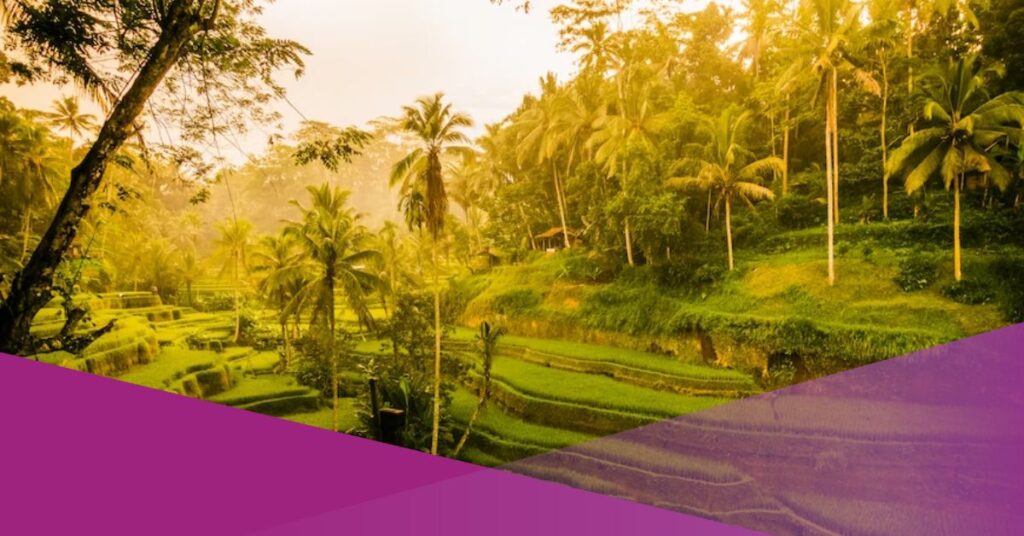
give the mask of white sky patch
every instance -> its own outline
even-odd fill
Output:
[[[268,6],[262,19],[270,36],[294,39],[310,49],[305,76],[298,80],[284,79],[290,101],[307,117],[341,126],[362,125],[380,116],[395,116],[417,97],[443,91],[458,110],[471,114],[478,125],[471,130],[472,135],[482,134],[484,125],[499,120],[517,108],[524,94],[537,91],[538,79],[550,70],[562,81],[568,80],[575,71],[571,54],[557,52],[557,29],[547,14],[560,0],[533,0],[530,14],[517,13],[510,5],[495,6],[484,0],[280,0]],[[21,107],[47,109],[60,94],[75,94],[74,89],[43,86],[26,87],[0,86],[0,92]],[[258,153],[266,142],[269,128],[255,129],[239,141],[245,153]],[[284,102],[274,105],[282,113],[285,133],[294,130],[302,118]],[[225,144],[222,148],[224,158],[234,162],[245,161],[244,152]],[[710,2],[703,0],[683,0],[680,4],[683,11],[701,10]],[[627,28],[640,22],[636,16],[625,16],[623,22]],[[725,0],[720,5],[738,6],[739,0]]]

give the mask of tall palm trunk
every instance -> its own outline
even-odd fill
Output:
[[[289,367],[290,363],[290,344],[288,335],[287,322],[285,318],[280,323],[282,337],[284,348],[284,352],[282,357],[281,370],[286,372]]]
[[[234,337],[233,339],[235,343],[238,343],[240,339],[240,303],[239,280],[239,263],[238,252],[233,253],[234,295],[235,323]]]
[[[827,208],[827,246],[828,268],[828,282],[831,287],[835,282],[834,255],[834,202],[833,198],[835,193],[832,185],[833,177],[833,161],[832,126],[831,114],[832,102],[830,98],[826,98],[825,129],[826,176]]]
[[[914,34],[916,27],[916,22],[914,17],[912,1],[907,0],[906,8],[907,28],[907,33],[906,50],[908,69],[907,80],[908,96],[912,97],[914,93]],[[910,134],[913,134],[915,130],[913,121],[911,121],[909,127]],[[915,220],[917,215],[918,208],[915,204]]]
[[[340,431],[339,418],[338,367],[338,359],[336,353],[336,313],[334,289],[334,273],[329,271],[327,275],[328,299],[328,317],[330,337],[328,347],[329,357],[331,361],[332,417],[332,430],[336,432]]]
[[[728,255],[728,266],[730,271],[734,271],[733,242],[731,228],[731,197],[727,195],[725,197],[725,214],[726,232]]]
[[[706,212],[705,233],[707,236],[710,231],[710,225],[712,210],[712,189],[708,188],[708,196]]]
[[[790,139],[790,109],[788,103],[789,100],[787,95],[787,104],[785,109],[785,113],[783,129],[783,148],[782,193],[783,196],[787,195],[788,191],[789,167]]]
[[[552,173],[560,219],[563,231],[564,244],[567,249],[571,248],[571,244],[568,232],[566,212],[566,207],[557,169],[553,160],[552,163]]]
[[[879,55],[881,70],[881,102],[880,141],[883,171],[883,217],[887,222],[889,218],[889,195],[888,178],[884,172],[885,164],[887,160],[887,130],[888,82],[886,60],[884,51],[880,50]]]
[[[961,207],[960,198],[961,182],[963,178],[962,172],[960,176],[954,179],[954,220],[953,224],[954,228],[954,277],[957,282],[962,281],[961,262],[961,235],[960,231],[961,215]]]
[[[635,266],[629,218],[627,214],[624,220],[624,236],[626,248],[628,264],[631,266]],[[623,174],[622,178],[623,192],[625,193],[627,189],[628,174],[625,162],[623,162],[622,170]]]
[[[838,139],[839,135],[838,118],[838,74],[837,70],[834,66],[831,71],[830,92],[830,97],[832,101],[831,117],[832,123],[832,162],[833,176],[832,183],[834,191],[833,198],[834,207],[833,212],[834,221],[837,226],[840,222],[839,181],[839,152]]]
[[[525,231],[529,241],[532,250],[538,250],[538,245],[536,241],[536,238],[530,230],[529,221],[522,204],[518,204],[520,215],[523,221]]]
[[[626,249],[628,262],[630,266],[635,266],[633,251],[631,235],[630,224],[627,216],[624,223],[624,237],[626,245]]]
[[[432,248],[432,255],[434,267],[434,324],[435,346],[433,400],[433,415],[431,445],[431,454],[437,455],[438,451],[440,416],[441,359],[441,333],[440,298],[440,268],[437,261],[437,237],[434,237]]]
[[[22,244],[22,249],[19,262],[23,266],[28,255],[31,227],[31,208],[27,202],[26,206],[22,230],[23,237]]]

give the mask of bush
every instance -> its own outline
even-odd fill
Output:
[[[683,289],[700,290],[716,284],[722,280],[727,273],[727,267],[724,260],[707,261],[700,258],[693,257],[687,258],[674,259],[672,263],[654,266],[654,275],[659,286],[676,289]]]
[[[942,289],[942,294],[948,298],[959,303],[970,305],[976,305],[988,303],[994,299],[995,295],[991,288],[983,283],[973,280],[966,280],[954,283]]]
[[[828,213],[823,208],[822,204],[816,200],[809,197],[797,195],[788,195],[779,199],[777,203],[777,217],[780,227],[793,230],[812,227],[824,224]]]
[[[1000,308],[1007,320],[1015,323],[1024,322],[1024,258],[999,257],[991,263],[991,273],[1001,287]]]
[[[514,289],[495,296],[492,300],[492,310],[499,314],[512,316],[524,313],[538,306],[542,302],[543,298],[539,292],[533,289]]]
[[[561,253],[560,265],[558,269],[558,277],[572,282],[593,283],[606,282],[610,280],[616,270],[602,261],[595,255],[589,255],[570,251]]]
[[[923,290],[933,284],[938,275],[938,264],[933,256],[918,254],[904,260],[900,263],[898,275],[894,278],[894,282],[905,292],[910,292]]]
[[[194,308],[201,312],[212,312],[229,311],[234,310],[235,304],[234,293],[215,293],[210,295],[200,296],[196,296],[194,300]]]

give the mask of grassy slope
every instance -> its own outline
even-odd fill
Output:
[[[541,352],[585,360],[614,363],[634,368],[688,377],[733,379],[739,381],[749,381],[749,375],[742,372],[684,363],[663,355],[609,346],[561,340],[536,338],[510,335],[505,335],[500,338],[499,346],[512,346],[525,348]],[[475,340],[476,331],[461,327],[453,333],[452,339],[463,341]]]
[[[560,448],[585,441],[592,438],[590,435],[568,430],[538,425],[521,420],[502,412],[493,402],[484,406],[474,425],[474,430],[481,430],[515,442],[550,448]],[[459,389],[453,393],[453,399],[450,408],[453,418],[462,423],[468,422],[478,400],[476,395],[465,389]]]
[[[210,397],[209,401],[235,406],[241,405],[261,400],[266,400],[275,398],[308,394],[310,390],[306,387],[297,384],[294,378],[286,376],[277,376],[270,375],[258,377],[241,379],[235,387],[225,392]]]
[[[147,365],[134,368],[126,374],[121,375],[119,379],[127,382],[154,388],[163,389],[167,387],[170,382],[193,371],[211,367],[221,361],[221,356],[211,351],[196,351],[175,347],[168,347],[161,350],[156,361]]]
[[[529,321],[556,321],[572,325],[639,335],[670,336],[688,331],[695,324],[743,342],[752,342],[770,348],[789,337],[786,332],[795,323],[814,330],[801,347],[784,349],[794,351],[832,344],[828,350],[834,354],[858,346],[856,359],[869,360],[897,355],[923,347],[999,328],[1007,323],[995,305],[962,305],[942,295],[941,289],[953,281],[943,258],[938,281],[920,292],[904,292],[893,282],[901,261],[914,252],[904,249],[867,248],[859,243],[837,257],[838,284],[827,286],[824,248],[797,246],[783,252],[738,250],[737,270],[706,289],[664,288],[652,283],[653,273],[599,285],[585,280],[566,253],[542,257],[529,264],[500,267],[486,274],[471,277],[462,284],[473,297],[466,308],[466,320],[508,317]],[[980,250],[965,251],[965,266],[979,267],[996,254]],[[818,229],[796,231],[796,243],[808,242],[810,237],[820,238]]]
[[[532,364],[508,358],[499,357],[494,360],[492,375],[494,379],[505,383],[523,394],[543,399],[651,416],[671,417],[703,409],[727,402],[729,400],[707,397],[694,397],[643,388],[602,376],[565,371]]]

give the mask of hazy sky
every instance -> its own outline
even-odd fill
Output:
[[[511,5],[494,6],[487,0],[279,0],[267,8],[262,20],[272,36],[297,40],[312,50],[304,78],[286,80],[289,98],[305,116],[339,125],[361,125],[381,115],[396,115],[402,106],[421,96],[443,90],[459,110],[470,113],[479,124],[474,133],[482,132],[482,124],[497,121],[515,109],[524,93],[535,90],[539,76],[553,70],[563,81],[573,73],[572,56],[556,51],[557,31],[547,13],[559,0],[533,0],[530,14],[515,11]],[[0,92],[22,107],[46,108],[62,92],[55,88],[1,86]],[[276,106],[283,115],[286,130],[292,130],[302,118],[282,102]],[[261,133],[251,135],[243,142],[247,151],[257,152],[267,137]],[[700,9],[707,1],[688,0],[684,3]]]

